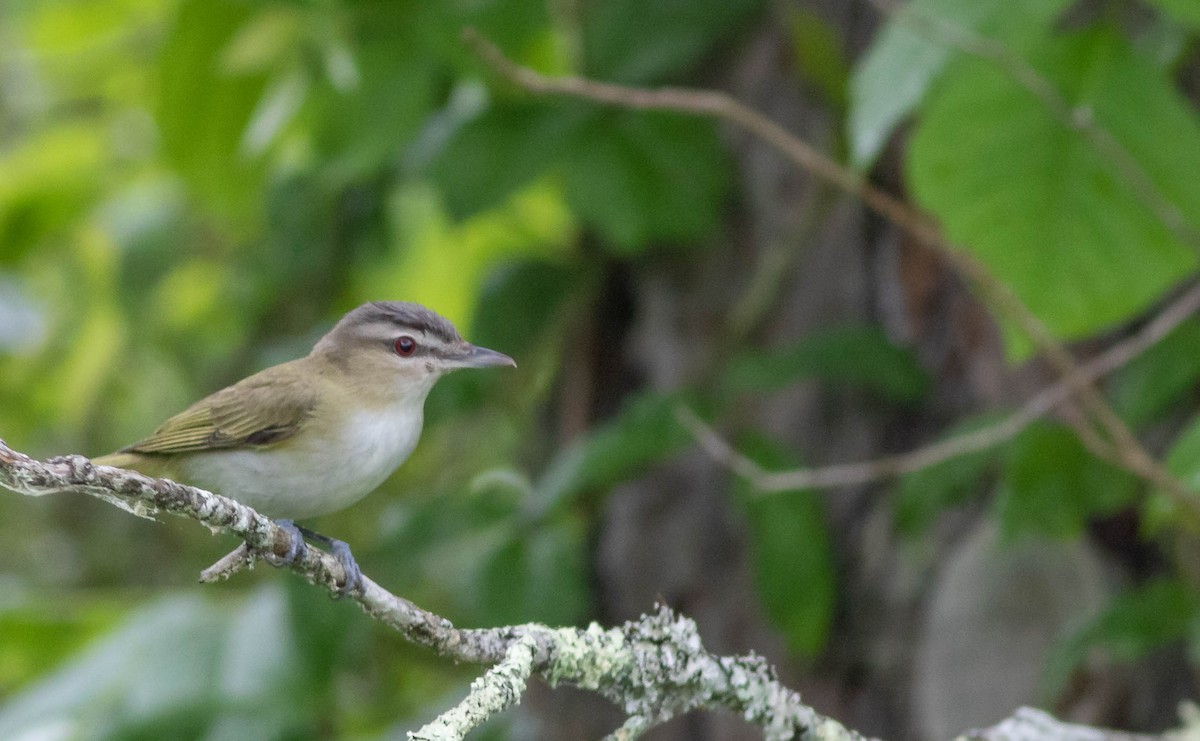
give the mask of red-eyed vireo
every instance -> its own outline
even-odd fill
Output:
[[[308,356],[263,370],[200,401],[165,422],[146,439],[94,461],[202,487],[244,503],[275,519],[292,534],[292,547],[284,560],[298,558],[306,548],[301,531],[292,521],[332,512],[353,504],[381,484],[414,450],[422,430],[424,401],[438,378],[453,369],[516,365],[510,356],[466,343],[449,321],[419,304],[375,301],[352,310],[316,344]],[[346,543],[303,530],[305,534],[327,544],[346,570],[345,593],[361,587],[361,575]]]

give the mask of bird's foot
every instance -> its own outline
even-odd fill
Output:
[[[345,575],[343,583],[339,586],[337,596],[339,598],[363,593],[364,588],[363,575],[346,542],[332,538],[303,527],[297,526],[298,531],[308,538],[322,543],[328,547],[330,552],[337,560],[342,567]]]
[[[276,525],[289,535],[290,540],[287,551],[283,554],[275,556],[280,565],[291,565],[296,563],[304,557],[307,547],[301,529],[290,519],[275,520]]]

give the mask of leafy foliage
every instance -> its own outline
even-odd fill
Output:
[[[726,388],[733,392],[766,392],[778,389],[802,379],[815,378],[830,383],[865,388],[897,403],[912,403],[921,398],[928,390],[930,380],[911,353],[890,343],[881,332],[874,328],[846,326],[814,333],[790,347],[772,352],[748,352],[734,359],[724,373],[723,378]]]

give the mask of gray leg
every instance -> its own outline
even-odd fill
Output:
[[[280,559],[282,563],[287,565],[294,564],[304,556],[307,548],[301,529],[290,519],[275,520],[275,524],[289,534],[291,540],[289,546],[288,550]]]
[[[345,573],[345,579],[339,590],[339,597],[363,592],[363,576],[352,554],[349,546],[346,542],[329,537],[302,526],[296,526],[297,530],[306,537],[326,545],[341,565]]]

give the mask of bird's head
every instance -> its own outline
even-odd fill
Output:
[[[314,347],[312,355],[323,355],[353,377],[384,385],[390,380],[402,385],[429,388],[438,377],[452,370],[496,366],[516,366],[515,361],[507,355],[467,343],[448,320],[423,306],[414,303],[381,301],[364,304],[346,314]]]

